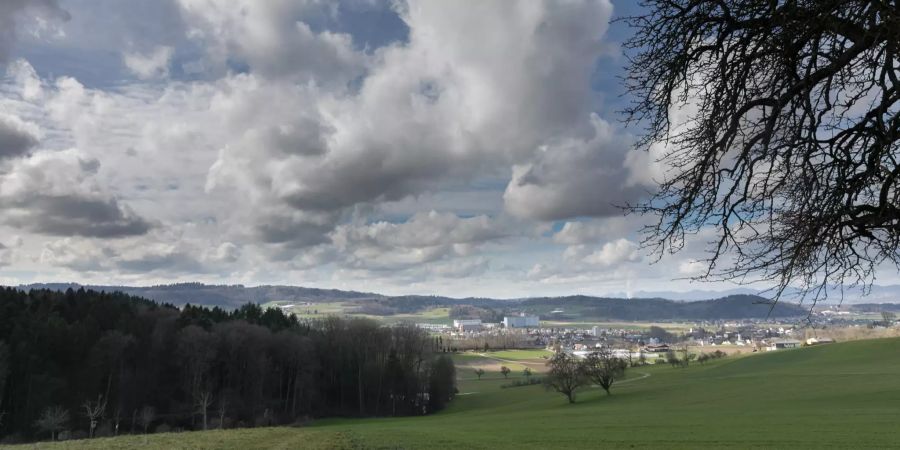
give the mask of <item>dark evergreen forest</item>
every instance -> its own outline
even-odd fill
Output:
[[[314,321],[302,321],[277,309],[264,309],[250,303],[232,311],[194,306],[176,307],[122,294],[70,289],[66,291],[0,289],[0,435],[8,442],[64,437],[85,437],[170,430],[191,430],[301,423],[320,416],[379,416],[423,414],[442,409],[455,393],[455,369],[441,342],[411,325],[385,327],[372,320],[331,317]]]

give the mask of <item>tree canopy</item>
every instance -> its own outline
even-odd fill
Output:
[[[335,317],[301,322],[295,316],[249,304],[232,311],[188,305],[181,309],[121,294],[78,290],[59,291],[0,288],[0,410],[5,416],[0,428],[0,439],[13,443],[43,436],[56,437],[63,428],[69,428],[73,437],[147,431],[155,429],[205,429],[211,416],[215,427],[253,426],[292,423],[305,417],[406,415],[427,413],[443,408],[456,392],[454,361],[442,354],[437,342],[424,331],[411,325],[386,327],[367,319],[343,319]]]

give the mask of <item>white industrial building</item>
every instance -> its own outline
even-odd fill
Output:
[[[525,315],[524,313],[517,316],[510,316],[504,317],[503,324],[505,328],[535,328],[539,327],[539,317],[537,316]]]

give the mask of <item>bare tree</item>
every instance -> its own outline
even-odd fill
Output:
[[[547,362],[548,370],[544,378],[544,384],[547,389],[551,389],[566,396],[570,404],[575,402],[577,389],[583,386],[587,380],[581,365],[575,356],[564,352],[558,352]]]
[[[508,378],[508,376],[511,371],[512,370],[505,366],[501,366],[501,368],[500,370],[504,377],[504,378]]]
[[[533,374],[531,369],[529,367],[525,367],[523,371],[523,375],[527,378],[526,379],[530,380],[530,378]]]
[[[35,423],[35,426],[42,431],[49,432],[51,436],[51,440],[55,441],[57,437],[58,432],[64,429],[69,420],[69,411],[59,405],[45,408],[41,415]]]
[[[875,267],[886,262],[900,266],[900,143],[900,12],[895,2],[872,0],[825,1],[691,0],[645,0],[645,14],[624,19],[636,31],[627,44],[631,54],[626,84],[635,101],[625,112],[629,123],[647,127],[639,146],[645,149],[661,149],[657,159],[665,173],[653,198],[631,209],[656,218],[646,230],[644,243],[662,256],[682,249],[686,235],[708,228],[715,231],[702,280],[764,281],[775,286],[772,293],[776,301],[790,285],[799,287],[799,299],[819,300],[828,296],[831,286],[871,288]]]
[[[615,381],[624,377],[626,368],[630,365],[623,359],[615,357],[609,349],[600,349],[599,351],[589,354],[583,362],[583,369],[585,374],[590,380],[598,385],[605,390],[606,394],[610,396],[610,389]]]
[[[84,402],[82,405],[85,411],[85,415],[89,420],[89,438],[93,438],[95,430],[99,424],[99,421],[105,413],[107,401],[102,394],[98,396],[96,403],[89,400]]]
[[[201,390],[195,395],[194,402],[196,409],[196,413],[201,415],[202,419],[203,430],[208,430],[208,410],[213,400],[213,395],[211,391],[207,389]]]
[[[477,369],[475,369],[474,372],[480,381],[480,378],[484,375],[485,371],[483,369],[479,368]]]
[[[219,400],[218,417],[219,423],[218,421],[218,426],[219,430],[224,429],[224,423],[226,415],[228,403],[227,398],[224,394],[221,395]]]
[[[138,412],[138,420],[142,427],[145,434],[147,433],[149,428],[152,424],[156,417],[156,409],[150,406],[145,406]]]
[[[186,383],[196,411],[203,419],[203,429],[206,430],[208,425],[207,412],[213,396],[211,391],[208,387],[208,372],[216,353],[216,337],[199,326],[190,325],[178,332],[177,353],[181,365],[185,368]]]

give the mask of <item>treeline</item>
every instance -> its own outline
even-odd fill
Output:
[[[371,320],[331,318],[300,322],[295,316],[249,304],[230,312],[217,308],[187,306],[181,309],[122,294],[70,289],[66,291],[0,289],[0,435],[10,442],[62,436],[83,437],[175,429],[196,429],[286,424],[324,416],[374,416],[422,414],[441,409],[455,394],[455,367],[439,341],[411,325],[384,327]]]
[[[498,323],[503,321],[506,311],[502,310],[498,311],[490,308],[481,307],[470,305],[453,305],[449,311],[449,317],[452,319],[480,319],[484,322]]]

